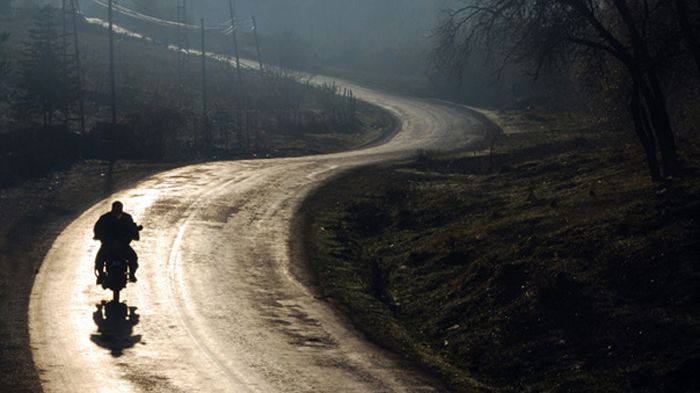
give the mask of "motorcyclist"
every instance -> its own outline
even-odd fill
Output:
[[[97,273],[97,283],[101,284],[104,274],[104,266],[109,256],[116,257],[115,253],[120,256],[128,260],[129,274],[129,279],[132,283],[137,281],[135,274],[138,268],[138,258],[136,253],[129,244],[133,240],[140,240],[139,232],[140,228],[135,224],[131,215],[123,212],[123,204],[118,201],[114,201],[110,212],[104,214],[99,218],[94,227],[94,239],[100,240],[102,244],[97,254],[95,261],[95,269]]]

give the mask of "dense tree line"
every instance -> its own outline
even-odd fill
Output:
[[[439,54],[446,64],[459,71],[476,48],[488,48],[497,54],[501,62],[525,64],[535,76],[548,71],[582,62],[598,68],[602,73],[620,72],[624,77],[619,88],[626,91],[629,112],[638,138],[645,151],[651,176],[656,180],[677,175],[680,169],[676,143],[668,108],[668,86],[687,77],[693,66],[694,77],[700,76],[700,23],[700,3],[683,0],[555,0],[510,1],[506,0],[474,0],[462,2],[462,6],[454,9],[439,28]]]

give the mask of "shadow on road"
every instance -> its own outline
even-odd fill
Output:
[[[119,357],[123,355],[125,349],[131,348],[141,341],[142,335],[133,335],[134,326],[139,323],[139,315],[136,313],[137,307],[129,307],[126,303],[110,302],[103,301],[102,303],[96,305],[96,310],[93,314],[93,319],[98,329],[98,334],[91,335],[91,341],[101,347],[110,350],[113,357]]]

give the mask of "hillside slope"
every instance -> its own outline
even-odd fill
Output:
[[[696,172],[661,186],[650,183],[638,150],[612,141],[577,118],[517,117],[505,121],[509,133],[495,144],[492,156],[422,154],[417,160],[368,168],[338,179],[319,192],[306,206],[309,237],[306,247],[319,290],[349,314],[355,323],[376,341],[414,359],[448,379],[456,391],[651,392],[691,392],[700,389],[697,371],[700,360],[700,239],[700,181]]]

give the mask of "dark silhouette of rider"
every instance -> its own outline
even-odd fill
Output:
[[[131,215],[123,212],[123,204],[116,200],[112,205],[112,210],[102,215],[96,223],[94,227],[94,238],[101,241],[102,243],[95,260],[95,267],[98,277],[98,285],[103,277],[104,267],[109,257],[117,258],[119,257],[127,259],[129,268],[130,282],[137,282],[135,274],[138,268],[138,258],[136,253],[130,245],[131,240],[140,240],[139,230]]]

